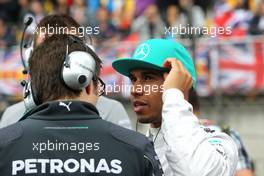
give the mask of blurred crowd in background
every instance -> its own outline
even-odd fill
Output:
[[[10,0],[0,0],[0,48],[5,49],[20,42],[21,34],[23,27],[23,20],[28,16],[33,16],[36,24],[46,15],[54,13],[69,14],[79,23],[83,26],[96,27],[100,27],[100,33],[93,36],[97,44],[105,43],[106,44],[115,41],[125,40],[128,37],[138,37],[137,39],[142,40],[159,37],[166,38],[165,31],[165,27],[190,26],[201,27],[220,26],[224,27],[227,26],[231,28],[232,33],[226,37],[263,34],[264,30],[264,0],[170,0],[103,0],[20,0],[16,1]],[[180,35],[175,37],[176,39],[189,38],[191,35]]]
[[[47,15],[56,13],[63,14],[70,14],[80,25],[89,29],[87,35],[91,34],[93,45],[104,62],[104,68],[101,76],[107,85],[124,84],[127,80],[111,69],[111,62],[116,58],[129,56],[139,42],[150,38],[164,38],[176,40],[184,44],[189,50],[195,62],[197,75],[197,95],[207,98],[213,95],[216,101],[206,101],[204,108],[208,107],[208,112],[219,112],[218,117],[223,118],[227,114],[231,116],[239,116],[246,125],[239,130],[246,134],[253,131],[248,128],[248,114],[256,114],[263,117],[263,97],[260,103],[253,104],[259,110],[247,111],[248,103],[243,109],[247,112],[241,115],[238,103],[245,102],[231,98],[236,109],[231,111],[227,109],[226,96],[222,97],[223,94],[234,95],[240,92],[239,97],[254,99],[260,97],[264,92],[264,7],[264,0],[0,0],[0,114],[10,104],[21,99],[22,87],[18,83],[26,77],[22,74],[23,67],[21,62],[19,47],[24,26],[24,20],[32,16],[34,20],[26,32],[30,40],[39,21]],[[173,29],[181,27],[209,28],[215,27],[229,29],[232,33],[219,33],[211,34],[212,30],[208,34],[200,33],[178,32],[172,35]],[[254,156],[260,166],[264,166],[264,158],[257,158],[259,151]],[[124,93],[121,98],[127,98],[129,93]],[[259,138],[262,145],[264,132]],[[240,127],[238,122],[234,121],[233,125],[238,124],[236,128]],[[251,148],[256,149],[254,141]],[[255,122],[260,125],[261,120]],[[228,114],[232,111],[236,114]],[[212,108],[214,102],[215,108]]]
[[[200,96],[209,96],[216,93],[221,87],[226,92],[238,93],[253,92],[256,94],[263,93],[264,87],[264,46],[261,37],[264,33],[264,0],[151,0],[16,0],[0,0],[0,96],[3,97],[21,94],[21,86],[18,88],[19,80],[24,78],[20,70],[22,66],[20,59],[19,46],[24,25],[24,21],[29,16],[34,18],[33,22],[26,32],[26,36],[33,35],[37,24],[44,16],[55,13],[64,14],[68,14],[74,18],[80,25],[84,27],[86,35],[92,36],[93,46],[96,48],[99,55],[104,61],[104,69],[102,75],[108,85],[114,82],[122,82],[126,81],[111,69],[111,62],[118,57],[130,56],[132,51],[139,42],[150,38],[166,38],[179,41],[185,45],[189,50],[194,59],[196,65],[198,78],[197,85],[197,91]],[[187,31],[191,27],[198,29],[223,28],[226,32],[213,31],[196,33]],[[184,32],[179,30],[185,27]]]

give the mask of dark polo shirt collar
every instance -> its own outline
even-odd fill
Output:
[[[50,101],[52,102],[47,102],[43,104],[36,107],[30,111],[25,114],[21,119],[22,120],[27,119],[25,118],[44,120],[76,120],[100,118],[99,113],[95,106],[90,103],[85,102],[81,101]]]

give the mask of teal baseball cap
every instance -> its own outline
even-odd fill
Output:
[[[196,83],[196,76],[194,64],[192,59],[187,50],[179,43],[172,40],[162,39],[151,39],[145,41],[139,45],[134,52],[131,58],[122,58],[115,60],[112,64],[113,68],[122,75],[129,76],[130,72],[134,69],[146,68],[163,71],[168,71],[168,69],[163,66],[166,59],[169,58],[175,58],[180,61],[191,76],[193,81],[193,87]]]

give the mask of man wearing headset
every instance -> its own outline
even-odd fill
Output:
[[[122,104],[115,100],[102,96],[98,100],[96,106],[99,112],[103,119],[126,128],[131,129],[131,123],[129,118]],[[74,28],[76,32],[80,26],[72,17],[65,15],[49,15],[40,21],[35,32],[34,41],[30,47],[26,50],[27,58],[29,58],[30,53],[36,45],[38,45],[43,41],[45,37],[49,37],[49,34],[41,35],[44,28],[48,29],[48,27],[55,29],[60,27],[70,29]],[[7,126],[16,122],[21,118],[26,111],[26,109],[23,102],[19,102],[11,106],[5,110],[0,121],[0,128]],[[68,30],[64,30],[64,32],[66,31]]]
[[[162,172],[152,144],[145,136],[110,123],[101,119],[95,105],[98,98],[103,92],[102,86],[103,82],[100,81],[99,74],[101,67],[101,60],[82,40],[75,36],[71,35],[54,35],[44,40],[42,44],[35,48],[29,61],[29,69],[30,79],[26,84],[25,98],[27,102],[33,101],[37,106],[27,113],[27,118],[24,120],[9,126],[0,130],[0,173],[5,176],[12,175],[90,175],[107,176],[119,175],[126,176],[161,176]]]
[[[130,78],[132,86],[131,89],[131,100],[139,122],[151,124],[147,135],[154,143],[155,150],[159,158],[165,175],[168,176],[233,176],[237,162],[237,149],[235,144],[229,136],[223,133],[217,132],[207,129],[202,129],[197,118],[192,111],[192,106],[185,100],[188,99],[188,92],[191,87],[195,85],[196,78],[194,65],[192,59],[185,48],[181,45],[171,40],[159,39],[151,39],[144,42],[137,47],[132,57],[128,58],[117,59],[113,63],[113,68],[120,73]]]

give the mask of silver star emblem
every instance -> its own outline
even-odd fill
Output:
[[[141,44],[137,49],[134,54],[134,58],[139,59],[143,59],[147,57],[150,51],[150,48],[148,44]]]

